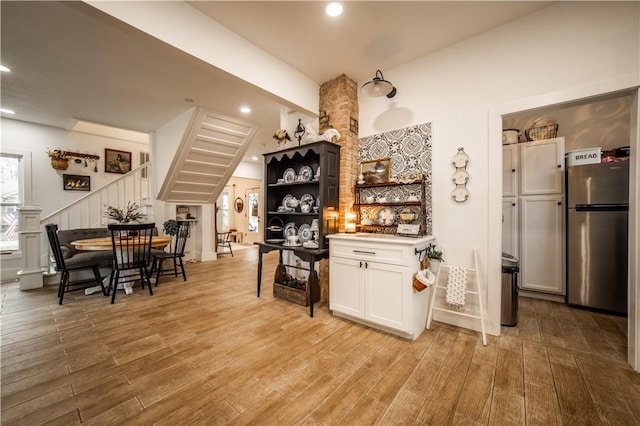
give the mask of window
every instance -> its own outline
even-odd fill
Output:
[[[229,230],[229,194],[227,190],[225,189],[222,195],[222,223],[221,230]]]
[[[21,206],[23,197],[21,156],[2,152],[0,158],[0,252],[11,252],[19,249],[18,228],[18,221],[19,215],[18,208]]]
[[[145,151],[139,151],[139,166],[141,166],[149,162],[150,156],[149,158],[149,153]],[[141,178],[143,179],[147,179],[148,177],[148,167],[141,170]]]

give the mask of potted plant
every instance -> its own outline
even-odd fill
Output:
[[[179,229],[179,225],[177,221],[174,219],[170,219],[166,221],[165,221],[163,225],[163,229],[166,235],[170,236],[174,237],[173,236],[177,235]]]
[[[444,261],[443,255],[442,251],[435,250],[435,248],[428,252],[427,256],[429,259],[429,268],[433,273],[437,273],[440,263]]]
[[[126,208],[123,209],[110,206],[107,206],[107,209],[104,215],[109,218],[119,223],[124,224],[132,222],[136,222],[141,223],[142,219],[146,218],[146,214],[140,212],[140,208],[138,204],[134,202],[128,202]]]

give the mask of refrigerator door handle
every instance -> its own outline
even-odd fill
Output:
[[[586,204],[576,204],[575,211],[628,211],[628,204],[596,204],[592,205]]]

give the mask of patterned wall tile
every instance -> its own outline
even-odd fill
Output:
[[[426,184],[426,217],[427,233],[432,235],[432,122],[421,124],[365,137],[359,139],[359,162],[391,157],[391,177],[399,178],[415,172],[421,172],[424,176]]]

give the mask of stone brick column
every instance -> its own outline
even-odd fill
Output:
[[[343,74],[334,79],[323,83],[320,88],[320,98],[319,107],[320,115],[319,120],[320,124],[319,132],[323,133],[329,127],[335,128],[341,136],[338,142],[342,148],[340,154],[341,161],[340,170],[339,229],[344,230],[344,215],[347,208],[351,209],[354,199],[354,184],[357,176],[358,156],[358,117],[359,111],[357,93],[357,83]]]
[[[338,226],[340,230],[344,230],[345,211],[352,208],[354,200],[354,184],[357,176],[358,156],[358,127],[359,115],[357,83],[344,74],[322,84],[320,88],[319,116],[319,134],[323,133],[328,128],[334,128],[341,134],[340,138],[337,142],[341,145],[340,158],[340,182],[339,219]],[[321,300],[328,300],[329,284],[328,261],[323,259],[319,266],[319,278],[321,290]]]

